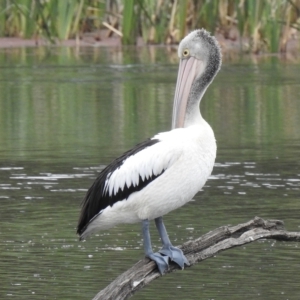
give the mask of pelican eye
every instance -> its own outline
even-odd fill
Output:
[[[189,50],[188,49],[184,49],[182,53],[184,57],[187,57],[189,54]]]

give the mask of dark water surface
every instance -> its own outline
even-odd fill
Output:
[[[127,49],[95,48],[78,49],[70,48],[0,49],[0,188],[1,213],[0,242],[0,299],[91,299],[96,293],[143,256],[142,243],[139,224],[118,227],[96,235],[84,243],[78,241],[75,231],[81,200],[98,172],[115,157],[147,137],[170,128],[173,97],[178,63],[175,50],[160,48],[131,48]],[[213,174],[202,192],[191,203],[165,216],[166,226],[175,245],[197,237],[219,226],[243,222],[257,216],[284,220],[287,230],[300,231],[299,209],[300,177],[300,64],[283,61],[276,57],[269,57],[257,62],[248,58],[225,62],[220,73],[208,90],[201,104],[202,114],[214,129],[218,144],[218,154]],[[300,299],[300,251],[298,243],[284,243],[265,240],[227,251],[194,267],[160,278],[135,295],[134,299]],[[157,249],[160,243],[153,225],[153,243]]]

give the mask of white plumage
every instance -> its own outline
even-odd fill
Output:
[[[207,88],[221,67],[221,54],[217,41],[204,30],[196,30],[183,39],[179,46],[178,52],[180,59],[180,63],[174,101],[172,126],[174,130],[157,134],[151,139],[139,144],[115,160],[103,170],[88,191],[84,201],[77,231],[82,239],[99,230],[105,230],[122,223],[133,223],[141,221],[143,225],[142,229],[146,256],[155,261],[161,273],[167,271],[169,258],[178,264],[181,268],[189,264],[182,251],[171,244],[162,220],[162,216],[190,201],[195,195],[202,188],[212,171],[216,155],[216,143],[213,131],[209,125],[202,117],[199,110],[200,101]],[[163,247],[158,253],[153,253],[151,245],[149,230],[149,220],[154,220],[162,241]]]
[[[212,129],[203,118],[200,124],[184,128],[179,128],[171,131],[158,134],[152,138],[159,139],[158,143],[141,151],[125,160],[121,167],[115,171],[107,182],[107,186],[110,196],[121,187],[125,179],[127,187],[137,184],[139,176],[148,178],[152,174],[156,175],[165,170],[163,174],[140,191],[132,193],[128,198],[118,202],[104,209],[101,214],[93,220],[84,233],[83,238],[98,230],[98,228],[104,229],[108,229],[122,223],[134,223],[146,219],[152,220],[169,212],[183,205],[192,199],[197,192],[200,191],[212,171],[216,154],[216,144],[214,135]]]

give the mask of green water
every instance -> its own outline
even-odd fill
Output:
[[[177,72],[176,50],[161,48],[80,48],[47,48],[27,49],[0,49],[0,200],[1,204],[0,249],[0,299],[90,299],[118,275],[144,256],[139,224],[118,227],[106,232],[102,232],[85,242],[79,242],[75,233],[81,200],[99,170],[113,159],[137,143],[159,132],[169,130],[171,122],[172,104]],[[219,226],[243,222],[257,216],[284,220],[287,230],[299,231],[300,187],[300,64],[286,62],[274,56],[257,62],[248,58],[225,60],[221,71],[207,92],[201,104],[202,114],[214,129],[218,145],[218,154],[213,174],[202,192],[198,194],[193,202],[165,216],[165,223],[171,238],[175,245],[199,236]],[[227,251],[194,267],[160,278],[136,294],[132,299],[300,299],[300,255],[298,243],[282,243],[271,241],[262,241]],[[153,225],[153,245],[158,248],[160,243]]]

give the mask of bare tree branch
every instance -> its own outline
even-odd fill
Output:
[[[214,256],[220,252],[231,248],[253,242],[260,239],[273,239],[281,241],[300,241],[300,232],[289,232],[285,230],[283,222],[279,220],[264,220],[258,217],[256,217],[248,222],[234,226],[224,226],[216,229],[192,241],[189,241],[180,246],[189,261],[191,266],[210,257]],[[158,271],[154,262],[146,258],[134,265],[129,269],[119,276],[111,283],[94,297],[93,300],[106,300],[111,299],[116,300],[127,299],[132,296],[135,292],[139,290],[148,284],[153,280],[161,276]],[[171,262],[168,273],[178,270],[178,266]]]

